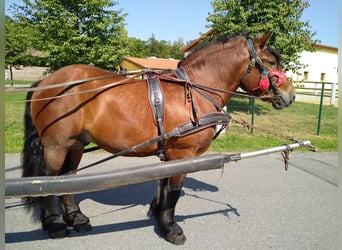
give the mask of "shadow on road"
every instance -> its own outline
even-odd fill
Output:
[[[116,209],[111,211],[126,209],[139,205],[146,205],[151,201],[157,187],[157,181],[142,183],[113,189],[80,194],[77,197],[79,201],[90,199],[103,204],[110,205],[127,206],[122,208]],[[89,235],[95,235],[130,230],[152,226],[154,226],[154,231],[158,234],[157,227],[154,220],[148,217],[147,219],[122,222],[118,223],[94,226],[91,231],[83,234],[71,230],[69,237],[81,237]],[[5,242],[6,244],[30,241],[46,240],[49,239],[46,232],[42,230],[32,230],[34,231],[25,232],[5,233]],[[229,214],[240,216],[237,209],[224,202],[208,200],[223,205],[222,209],[200,213],[183,215],[176,215],[176,221],[179,222],[200,217],[217,214],[221,214],[229,218]],[[200,192],[203,191],[217,192],[219,190],[216,186],[188,177],[184,183],[184,187],[191,190],[200,193],[198,194],[188,194],[183,191],[182,196],[188,196],[197,199],[209,200],[207,198],[201,197]],[[96,216],[100,216],[104,213],[96,215]]]
[[[80,194],[77,195],[77,200],[81,202],[82,200],[89,199],[96,201],[96,202],[108,205],[127,205],[138,204],[145,205],[150,203],[156,191],[158,185],[157,181],[153,181],[144,183],[131,185],[108,190],[99,191]],[[184,182],[184,188],[190,189],[194,191],[205,191],[216,192],[220,190],[215,186],[198,180],[190,177],[187,177]]]
[[[122,231],[133,230],[150,226],[154,226],[154,231],[159,235],[155,220],[150,218],[146,219],[110,224],[95,226],[92,229],[92,230],[86,233],[78,233],[72,230],[68,238],[77,237],[82,237],[90,235],[94,235],[110,233]],[[5,244],[24,242],[30,241],[30,242],[34,241],[49,240],[47,233],[42,230],[35,230],[27,232],[5,233]],[[209,216],[210,215],[221,214],[229,218],[230,213],[234,214],[238,216],[237,209],[230,206],[230,208],[207,212],[194,214],[176,216],[176,221],[179,222],[188,220],[194,218]]]

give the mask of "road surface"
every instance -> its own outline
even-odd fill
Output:
[[[337,182],[337,153],[303,153],[293,152],[290,156],[289,170],[285,171],[280,153],[256,157],[226,164],[224,170],[213,170],[189,174],[184,184],[184,191],[176,208],[176,219],[185,232],[187,240],[184,246],[174,246],[159,237],[154,220],[146,216],[149,206],[157,185],[156,181],[108,190],[86,193],[78,195],[81,208],[86,215],[90,217],[93,228],[90,232],[81,234],[71,230],[70,237],[55,240],[49,239],[38,223],[34,225],[18,199],[5,199],[5,250],[56,249],[90,250],[115,249],[198,249],[229,249],[248,250],[265,249],[314,250],[335,249],[336,239],[336,204]],[[85,171],[87,173],[158,162],[157,157],[139,158],[127,158],[121,157],[112,161]],[[6,178],[20,177],[20,155],[9,153],[6,157]],[[83,166],[108,155],[104,153],[91,153],[86,155],[82,161]]]

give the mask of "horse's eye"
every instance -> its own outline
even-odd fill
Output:
[[[270,61],[269,64],[271,66],[276,66],[276,61]]]

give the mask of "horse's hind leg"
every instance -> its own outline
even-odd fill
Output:
[[[176,223],[175,218],[175,207],[181,193],[182,185],[185,175],[177,176],[160,180],[159,187],[157,191],[151,204],[149,214],[155,216],[161,235],[168,241],[174,244],[178,245],[185,244],[186,238],[181,227]]]
[[[67,236],[69,232],[65,223],[60,216],[60,204],[58,199],[56,199],[56,196],[48,196],[46,197],[42,197],[39,199],[40,203],[41,213],[40,217],[42,223],[43,229],[47,231],[50,238],[61,238]],[[64,151],[57,151],[46,148],[44,150],[44,163],[43,174],[47,176],[57,176],[60,172],[65,159],[65,155]]]
[[[48,196],[46,197],[42,197],[40,198],[41,210],[41,217],[42,225],[43,229],[47,231],[50,238],[61,238],[65,237],[69,234],[69,230],[68,230],[66,225],[59,215],[59,208],[58,206],[59,202],[57,201],[55,196]]]
[[[78,232],[87,232],[92,228],[88,218],[81,212],[80,208],[75,199],[75,195],[64,195],[60,196],[63,218],[67,225],[67,226],[72,227]],[[83,145],[77,143],[68,153],[65,161],[63,166],[63,170],[62,174],[75,170],[79,164],[83,153]]]

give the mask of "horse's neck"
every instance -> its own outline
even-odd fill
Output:
[[[245,71],[244,63],[249,57],[247,51],[242,50],[242,45],[243,41],[235,39],[231,42],[215,44],[207,48],[202,49],[194,54],[189,59],[184,61],[183,68],[187,71],[190,81],[211,87],[227,91],[231,91],[233,92],[239,87],[241,78]],[[223,98],[226,102],[231,95],[224,95]]]

